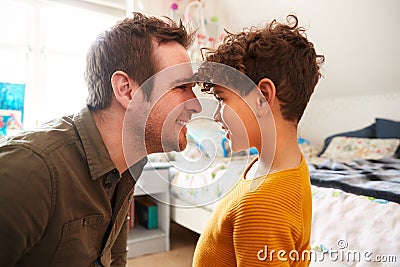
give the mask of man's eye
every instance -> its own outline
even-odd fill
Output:
[[[195,84],[189,83],[191,84],[184,84],[177,86],[174,88],[172,89],[176,90],[179,90],[183,92],[186,90],[192,90],[192,88],[193,88]]]
[[[173,89],[175,90],[179,90],[183,91],[187,89],[187,86],[185,85],[180,85],[182,86],[178,86]]]

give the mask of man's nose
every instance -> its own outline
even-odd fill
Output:
[[[192,91],[188,99],[185,103],[186,109],[190,111],[192,113],[200,113],[202,111],[202,107],[198,99],[194,93],[193,91]]]

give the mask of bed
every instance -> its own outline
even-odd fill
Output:
[[[400,194],[400,159],[398,159],[400,147],[400,138],[395,135],[400,134],[400,130],[385,138],[374,136],[365,137],[365,127],[361,134],[357,131],[343,133],[328,137],[321,151],[302,139],[300,146],[307,160],[311,178],[313,202],[313,215],[311,241],[312,249],[315,253],[311,266],[345,266],[397,266],[396,262],[400,261]],[[173,221],[197,233],[201,233],[218,201],[234,183],[232,177],[239,177],[244,168],[255,155],[245,155],[227,158],[218,156],[212,159],[212,164],[200,172],[185,172],[176,168],[171,168],[171,216]],[[208,162],[201,162],[205,167]],[[231,183],[226,181],[229,176]]]

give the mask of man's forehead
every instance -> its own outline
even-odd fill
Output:
[[[183,74],[178,77],[175,80],[174,78],[174,82],[183,84],[188,83],[194,83],[195,81],[195,76],[192,71],[191,73],[189,73]]]
[[[164,68],[157,72],[153,77],[156,80],[162,84],[175,85],[188,83],[192,83],[194,80],[193,76],[194,78],[193,70],[190,63],[182,63],[173,65]]]

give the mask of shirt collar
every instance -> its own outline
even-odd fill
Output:
[[[135,182],[138,180],[143,171],[144,167],[147,163],[148,162],[148,158],[146,157],[144,157],[137,162],[131,166],[124,172],[122,173],[121,177],[127,176],[132,177]]]
[[[82,143],[84,151],[86,155],[88,165],[92,180],[96,180],[105,174],[115,169],[115,164],[111,159],[107,149],[105,145],[98,129],[91,113],[88,107],[86,106],[78,113],[73,116],[77,131]]]

